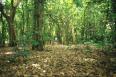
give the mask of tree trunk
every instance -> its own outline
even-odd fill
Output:
[[[14,22],[12,20],[8,19],[7,21],[8,23],[8,27],[9,39],[9,46],[12,47],[17,45],[16,42],[16,35],[14,27]]]
[[[2,17],[1,21],[2,19],[2,35],[1,33],[2,37],[2,47],[6,46],[5,45],[6,35],[6,28],[5,23]]]
[[[32,47],[33,51],[34,50],[42,51],[44,48],[44,41],[42,35],[43,21],[44,5],[44,0],[34,0],[34,27],[33,30],[34,30],[33,34],[34,32],[33,37],[34,43]]]
[[[114,24],[112,29],[113,33],[112,36],[112,40],[114,48],[116,48],[116,1],[114,0],[112,0],[112,14],[113,22]]]
[[[22,0],[11,0],[11,6],[10,10],[9,8],[10,12],[9,14],[5,13],[3,9],[4,9],[2,4],[1,3],[2,8],[1,12],[4,17],[5,17],[8,24],[8,28],[9,38],[9,46],[14,47],[12,46],[16,46],[16,37],[14,25],[14,20],[16,12],[16,10],[18,6],[21,1]],[[0,8],[1,8],[1,7],[0,6]]]

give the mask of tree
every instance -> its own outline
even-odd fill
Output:
[[[7,9],[3,9],[2,14],[6,19],[7,23],[8,23],[8,27],[9,39],[9,46],[12,46],[10,47],[15,46],[16,46],[16,38],[15,27],[14,20],[16,12],[16,10],[18,6],[21,1],[22,0],[11,0],[10,5],[11,5],[10,9],[6,10]]]
[[[111,0],[112,8],[112,12],[113,24],[114,22],[112,29],[113,33],[112,36],[112,40],[114,48],[116,48],[116,1],[115,0]]]
[[[32,48],[33,50],[37,50],[42,51],[44,48],[44,42],[42,33],[43,23],[44,10],[44,6],[45,0],[34,0],[34,22],[33,26],[34,24],[33,29],[33,44]]]
[[[2,14],[3,10],[2,0],[0,2],[0,20],[2,25],[1,25],[0,38],[0,47],[4,47],[5,45],[5,38],[6,40],[5,35],[6,31],[5,30],[5,25]]]

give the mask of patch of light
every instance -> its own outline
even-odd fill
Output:
[[[2,4],[6,4],[5,3],[6,0],[0,0],[1,5]]]
[[[60,3],[63,4],[64,3],[63,0],[60,0]]]
[[[5,52],[6,56],[7,55],[15,54],[15,52]]]
[[[47,70],[43,70],[43,73],[47,72],[45,71]]]
[[[33,67],[40,67],[40,65],[38,64],[32,64]]]

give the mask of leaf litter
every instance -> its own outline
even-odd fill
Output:
[[[42,52],[29,50],[30,54],[28,57],[23,57],[22,55],[16,56],[12,58],[12,55],[10,54],[11,55],[0,54],[0,77],[65,77],[63,76],[68,77],[107,77],[107,75],[109,67],[109,61],[106,55],[99,49],[91,47],[87,48],[86,46],[81,46],[83,45],[77,46],[78,45],[68,46],[70,47],[63,45],[57,45],[53,46],[50,45],[46,46],[44,51]],[[9,47],[9,50],[4,52],[6,53],[9,52],[11,53],[12,51]],[[15,60],[14,61],[9,59],[14,59],[15,57]],[[4,51],[3,49],[1,52],[2,54]],[[47,50],[51,49],[50,50],[50,51]],[[89,51],[91,52],[86,52]]]

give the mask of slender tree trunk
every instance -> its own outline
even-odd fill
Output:
[[[5,45],[5,40],[4,35],[5,37],[5,31],[4,33],[5,30],[3,18],[2,14],[3,8],[2,2],[1,0],[0,7],[0,21],[2,25],[2,31],[0,33],[0,47],[4,47]]]
[[[59,44],[62,44],[62,40],[61,29],[59,27],[56,33],[56,36],[58,37],[56,37]]]
[[[6,33],[6,27],[2,16],[2,47],[6,46],[5,45]]]
[[[116,48],[116,1],[114,0],[112,0],[112,16],[114,24],[112,29],[113,33],[112,36],[112,40],[114,48]]]

